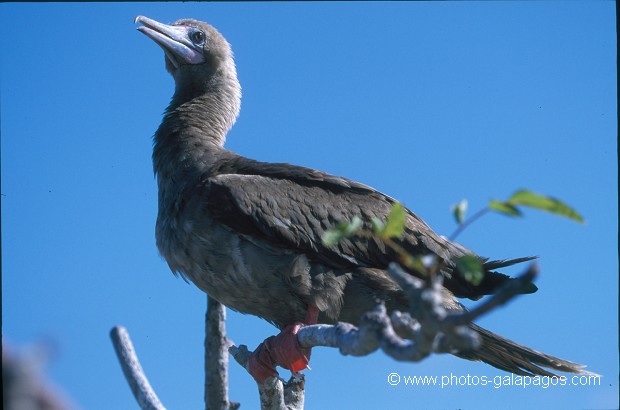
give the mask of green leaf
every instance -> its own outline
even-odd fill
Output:
[[[511,216],[522,216],[522,213],[514,205],[507,202],[494,200],[490,200],[489,205],[488,205],[490,209],[503,214]]]
[[[405,253],[398,256],[401,264],[409,269],[410,269],[423,275],[428,275],[429,267],[425,266],[422,256],[415,257],[407,253]]]
[[[459,225],[462,224],[466,214],[468,207],[468,202],[466,199],[462,199],[458,204],[453,205],[451,209],[456,220],[456,221]]]
[[[346,232],[347,236],[351,236],[361,229],[362,225],[362,221],[360,217],[354,215],[353,219],[349,225]]]
[[[322,239],[323,245],[328,247],[335,246],[343,240],[352,236],[360,229],[362,225],[362,221],[359,217],[355,216],[351,222],[340,222],[328,230],[323,234]]]
[[[372,217],[371,221],[373,232],[376,234],[380,234],[384,229],[384,223],[379,219],[375,217]]]
[[[331,247],[336,245],[344,239],[344,236],[342,226],[336,225],[325,232],[322,236],[322,241],[323,245],[327,247]]]
[[[404,232],[406,220],[406,212],[404,206],[396,201],[393,205],[385,223],[383,228],[379,234],[384,238],[391,238],[395,237],[400,238],[404,235]]]
[[[541,210],[548,212],[574,220],[578,222],[584,222],[584,218],[572,208],[558,199],[538,194],[525,190],[519,190],[508,199],[507,203],[514,206],[525,206]]]
[[[473,285],[476,286],[480,284],[484,278],[484,269],[481,261],[476,255],[467,254],[462,256],[456,260],[456,264],[457,270],[463,277],[466,280]]]

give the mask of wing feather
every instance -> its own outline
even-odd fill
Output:
[[[236,156],[219,162],[204,181],[208,191],[207,209],[216,219],[243,234],[259,238],[273,246],[295,250],[305,254],[308,258],[337,269],[362,267],[385,269],[390,262],[396,260],[396,254],[383,243],[373,238],[354,236],[333,247],[325,247],[322,242],[322,236],[329,228],[342,221],[350,221],[357,215],[363,222],[363,229],[371,229],[371,218],[386,219],[395,200],[366,185],[311,169],[287,164],[263,163]],[[457,296],[475,298],[491,292],[509,278],[504,275],[489,271],[482,286],[475,287],[458,275],[453,274],[453,259],[471,251],[436,234],[425,222],[408,209],[404,238],[398,243],[413,255],[435,254],[443,265],[444,285]],[[508,266],[511,261],[488,264],[493,267]]]

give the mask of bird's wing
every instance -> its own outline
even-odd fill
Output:
[[[384,269],[391,262],[397,260],[396,253],[379,240],[365,236],[353,236],[332,247],[325,246],[322,241],[323,234],[340,221],[352,221],[357,215],[362,221],[362,229],[370,230],[372,218],[385,221],[394,203],[394,199],[366,185],[309,168],[280,163],[265,163],[252,160],[227,152],[227,156],[221,157],[202,181],[209,192],[206,205],[211,215],[221,222],[240,233],[263,240],[276,248],[285,248],[302,252],[311,259],[334,268],[369,267]],[[502,261],[488,261],[484,259],[485,277],[479,285],[475,286],[453,271],[455,258],[471,251],[436,234],[422,219],[407,209],[407,216],[404,239],[396,242],[412,255],[436,255],[443,267],[444,285],[457,296],[475,299],[493,292],[510,278],[503,274],[490,270],[533,259],[529,257]],[[532,284],[524,293],[534,292],[537,288]]]
[[[377,239],[359,236],[354,236],[332,247],[325,246],[321,239],[325,232],[339,222],[350,221],[356,216],[363,220],[363,229],[371,229],[372,217],[385,221],[395,200],[365,185],[319,171],[287,164],[262,163],[239,157],[226,160],[204,181],[208,186],[208,197],[207,204],[209,211],[216,219],[243,234],[259,238],[273,246],[298,250],[314,260],[335,268],[358,266],[383,268],[396,259],[396,254]],[[418,217],[407,210],[406,233],[400,244],[413,255],[435,254],[449,267],[453,257],[463,254],[463,250],[437,235]]]

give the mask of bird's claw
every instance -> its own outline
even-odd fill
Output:
[[[277,336],[271,336],[261,343],[251,354],[249,358],[249,372],[259,384],[263,384],[269,377],[278,376],[275,366],[291,370],[294,375],[307,368],[311,352],[311,349],[301,347],[297,339],[297,333],[304,324],[298,321],[296,324],[285,326]]]

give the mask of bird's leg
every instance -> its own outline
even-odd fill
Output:
[[[310,305],[307,310],[304,322],[297,322],[291,325],[285,326],[278,335],[269,337],[263,341],[249,357],[249,372],[259,384],[263,384],[268,377],[279,376],[274,367],[279,366],[291,370],[294,374],[308,367],[309,360],[311,353],[311,349],[301,347],[297,339],[297,334],[300,328],[304,326],[317,324],[319,311],[316,306]]]

